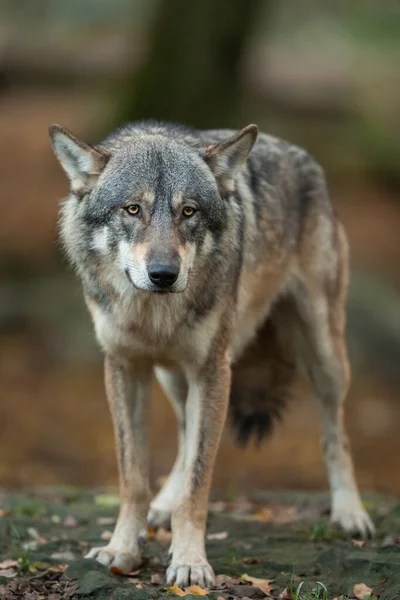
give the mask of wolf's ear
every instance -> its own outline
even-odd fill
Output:
[[[258,127],[252,123],[228,139],[217,144],[213,144],[205,149],[204,159],[210,167],[216,178],[222,194],[228,194],[234,191],[234,180],[237,173],[241,168],[248,157],[256,141],[258,134]]]
[[[109,153],[85,143],[77,138],[67,130],[59,125],[51,125],[49,129],[51,144],[55,154],[71,183],[71,190],[79,196],[83,195],[90,190],[98,177],[105,167],[110,157]]]

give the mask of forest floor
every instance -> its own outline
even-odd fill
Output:
[[[349,539],[329,526],[328,513],[329,505],[327,495],[289,492],[274,493],[258,492],[248,498],[212,499],[207,530],[207,549],[208,557],[218,577],[216,588],[205,592],[199,588],[187,589],[187,595],[206,594],[215,600],[277,598],[295,600],[346,598],[391,600],[400,599],[400,504],[393,500],[371,495],[363,499],[376,524],[378,533],[373,540],[364,542]],[[145,545],[143,565],[128,576],[114,574],[93,560],[82,560],[89,548],[107,542],[111,534],[118,509],[118,498],[113,495],[66,490],[44,490],[28,493],[0,492],[0,599],[49,600],[77,599],[82,600],[124,600],[130,598],[138,600],[181,594],[180,589],[166,590],[164,577],[171,534],[164,530],[151,533]]]

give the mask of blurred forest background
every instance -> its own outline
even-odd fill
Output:
[[[67,183],[49,148],[47,129],[50,123],[59,122],[87,141],[95,141],[122,121],[147,117],[179,121],[197,127],[241,127],[256,121],[261,129],[306,147],[326,167],[335,206],[347,229],[352,249],[352,277],[348,305],[348,337],[354,377],[347,405],[347,419],[360,487],[400,495],[400,265],[400,6],[396,0],[300,0],[67,0],[0,0],[0,205],[0,486],[55,485],[115,485],[116,471],[112,432],[103,387],[101,359],[78,286],[56,243],[58,201],[67,194]],[[299,392],[272,438],[259,449],[237,450],[227,427],[215,472],[215,487],[236,492],[265,487],[316,489],[327,486],[319,449],[319,423],[316,405],[303,381],[298,383]],[[166,474],[175,453],[175,427],[171,412],[160,392],[156,390],[152,439],[152,481]]]

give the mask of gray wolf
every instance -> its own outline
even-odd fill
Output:
[[[108,546],[92,549],[89,554],[103,564],[128,572],[140,563],[140,535],[147,523],[155,527],[171,521],[173,535],[166,581],[212,587],[214,574],[207,560],[204,542],[208,499],[213,468],[228,409],[240,442],[253,436],[260,440],[279,411],[297,370],[308,376],[321,407],[323,426],[323,449],[331,491],[331,519],[352,535],[368,536],[374,528],[362,505],[356,485],[343,420],[343,406],[350,375],[344,338],[345,320],[344,308],[348,275],[348,248],[345,233],[331,206],[322,169],[305,150],[259,132],[254,124],[237,132],[228,130],[197,131],[152,121],[124,125],[96,146],[88,145],[57,124],[50,128],[52,147],[70,182],[70,194],[61,207],[60,238],[81,282],[98,340],[105,354],[105,385],[114,427],[120,477],[121,508],[115,530]],[[179,425],[179,452],[168,482],[151,503],[148,479],[148,421],[153,373],[174,407]]]

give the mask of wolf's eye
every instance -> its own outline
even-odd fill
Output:
[[[137,216],[139,214],[140,210],[140,206],[137,204],[131,204],[127,206],[126,205],[126,210],[129,214],[133,216]]]
[[[185,217],[189,217],[193,216],[195,212],[196,212],[194,208],[189,206],[185,206],[187,207],[184,207],[182,212]]]

